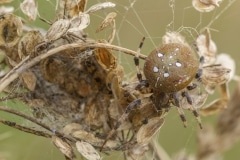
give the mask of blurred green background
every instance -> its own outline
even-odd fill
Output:
[[[115,8],[102,10],[91,14],[91,24],[86,30],[90,38],[97,39],[107,39],[111,29],[96,34],[95,31],[101,22],[109,12],[115,11],[118,15],[116,19],[117,25],[117,30],[116,37],[113,44],[134,50],[136,50],[141,39],[144,35],[147,38],[140,53],[147,54],[161,43],[161,38],[167,30],[175,31],[182,27],[192,27],[192,34],[183,32],[190,44],[194,44],[194,38],[196,38],[196,34],[193,29],[200,30],[213,21],[211,28],[212,39],[216,42],[219,53],[229,53],[236,62],[237,68],[236,74],[240,74],[239,68],[240,66],[239,62],[240,58],[239,54],[240,48],[239,42],[240,32],[240,1],[236,0],[234,4],[229,7],[218,19],[214,20],[224,9],[229,4],[228,0],[223,1],[219,8],[209,13],[199,14],[191,5],[191,0],[175,0],[175,7],[173,11],[169,6],[170,1],[166,0],[158,1],[151,0],[147,1],[141,0],[109,0],[117,5]],[[51,140],[24,133],[0,124],[0,160],[41,160],[45,159],[54,160],[64,160],[62,154],[56,149]],[[173,155],[181,150],[185,150],[190,153],[195,153],[196,149],[196,134],[198,130],[198,126],[193,115],[187,112],[188,127],[184,128],[179,118],[177,111],[173,108],[167,117],[165,123],[157,137],[160,143],[170,156]],[[54,20],[55,15],[56,1],[44,0],[38,1],[39,12],[42,17],[49,20]],[[124,65],[126,78],[128,78],[135,75],[135,66],[131,57],[122,53],[116,53],[120,64]],[[15,14],[20,15],[25,18],[27,23],[33,27],[41,27],[46,29],[50,26],[39,20],[35,22],[28,22],[26,17],[21,12],[18,6],[21,1],[17,0],[12,3],[7,5],[14,5],[16,10]],[[240,142],[228,151],[224,153],[224,159],[239,159]],[[4,118],[19,122],[24,125],[31,125],[24,121],[14,116],[0,112],[0,116]],[[28,110],[22,106],[16,101],[6,101],[0,104],[3,105],[12,106],[27,112]],[[202,117],[203,121],[203,126],[207,123],[215,123],[217,116],[210,116],[208,117]],[[87,8],[97,3],[106,1],[100,0],[92,0],[87,3]],[[231,81],[230,86],[231,94],[237,84]],[[212,101],[218,95],[209,96],[208,102]],[[103,155],[104,158],[112,159],[113,155],[109,156]],[[124,159],[121,156],[116,159]],[[168,25],[173,22],[169,27]]]

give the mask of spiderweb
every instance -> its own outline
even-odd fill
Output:
[[[209,13],[199,13],[193,8],[190,1],[171,0],[167,1],[153,1],[127,0],[123,1],[119,0],[112,0],[111,2],[116,3],[116,8],[99,11],[91,15],[91,25],[85,30],[89,34],[88,36],[93,39],[107,39],[112,29],[107,29],[99,33],[95,33],[97,27],[109,12],[113,11],[117,13],[116,24],[116,33],[115,38],[112,44],[124,47],[133,50],[137,50],[140,40],[144,35],[146,38],[143,48],[141,49],[141,53],[146,55],[162,43],[162,36],[168,31],[176,31],[185,36],[189,44],[193,45],[196,38],[204,29],[206,27],[210,28],[213,38],[217,44],[219,51],[231,53],[234,58],[238,59],[236,51],[240,49],[237,43],[238,41],[236,34],[239,29],[240,23],[234,23],[239,15],[237,10],[237,6],[240,6],[240,3],[234,0],[226,0],[221,3],[220,7]],[[156,138],[167,152],[171,156],[181,150],[185,150],[188,152],[194,152],[196,145],[194,141],[196,133],[196,125],[194,120],[190,115],[188,119],[190,126],[186,129],[183,128],[178,116],[176,112],[172,112],[168,117],[165,124]],[[134,79],[136,74],[136,70],[133,61],[133,57],[119,52],[116,52],[118,63],[124,66],[124,70],[125,74],[124,78],[126,81]],[[55,11],[57,2],[53,1],[45,1],[39,2],[40,14],[43,17],[49,19],[54,18]],[[52,153],[48,159],[59,159]],[[9,100],[5,100],[2,104],[5,105],[13,102]],[[28,113],[29,109],[19,107],[23,112]],[[25,121],[20,123],[29,126],[33,125]],[[44,6],[43,4],[47,5],[46,12],[45,9],[41,10],[41,5]],[[88,6],[95,4],[97,2],[89,1]],[[44,23],[39,21],[39,24],[46,28]],[[143,60],[140,63],[141,69],[143,65]],[[105,1],[98,0],[99,4],[100,3]],[[17,83],[15,88],[18,89]]]

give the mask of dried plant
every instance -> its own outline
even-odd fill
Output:
[[[199,147],[196,155],[190,156],[184,152],[172,159],[219,159],[220,153],[229,148],[238,139],[239,133],[237,125],[239,117],[237,110],[238,104],[239,89],[230,97],[228,89],[228,82],[233,78],[235,63],[230,57],[226,58],[229,62],[227,66],[218,59],[223,54],[217,54],[217,46],[212,39],[208,28],[196,38],[197,55],[192,47],[178,31],[166,32],[162,39],[162,45],[156,48],[147,56],[140,53],[145,37],[141,42],[137,51],[133,51],[123,47],[112,45],[116,31],[116,21],[117,13],[111,11],[96,29],[97,33],[111,26],[112,31],[107,40],[89,38],[85,30],[90,24],[90,14],[95,13],[102,9],[110,10],[116,5],[110,1],[93,5],[86,10],[86,0],[59,0],[58,16],[53,23],[49,22],[50,26],[45,35],[37,29],[25,30],[26,23],[19,17],[11,13],[5,13],[0,16],[0,48],[4,55],[1,65],[6,66],[7,70],[1,70],[0,91],[8,96],[0,98],[3,100],[16,98],[24,103],[32,110],[32,114],[26,114],[6,106],[1,106],[0,110],[23,118],[39,126],[37,129],[21,125],[16,122],[0,118],[1,123],[25,132],[52,139],[53,143],[67,159],[74,159],[76,155],[74,148],[85,158],[91,160],[101,160],[100,152],[107,153],[113,150],[124,152],[126,159],[141,159],[145,158],[170,159],[161,146],[154,143],[153,138],[164,124],[165,118],[172,107],[176,107],[184,126],[187,127],[187,122],[184,111],[191,110],[196,119],[198,124],[202,130],[201,114],[207,115],[221,112],[216,129],[206,128],[199,132]],[[123,68],[114,54],[115,50],[132,56],[136,67],[137,81],[123,81],[124,77]],[[33,22],[37,17],[37,5],[35,0],[21,2],[20,9]],[[219,1],[209,1],[193,1],[193,5],[199,12],[208,12],[219,6]],[[221,97],[208,105],[204,104],[208,96],[214,93],[218,86],[221,90]],[[144,61],[143,74],[139,63],[140,59]],[[17,90],[13,87],[17,82],[20,86]],[[153,152],[154,156],[147,154],[149,150]]]

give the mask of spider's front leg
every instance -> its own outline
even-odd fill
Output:
[[[119,119],[114,127],[107,136],[104,142],[101,147],[100,151],[102,151],[102,150],[104,146],[111,137],[116,134],[117,130],[121,125],[128,117],[132,109],[140,105],[141,103],[141,99],[137,99],[135,100],[128,105],[125,110],[121,117]]]

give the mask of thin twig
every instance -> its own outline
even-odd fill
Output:
[[[14,122],[12,122],[2,119],[0,119],[0,122],[5,125],[9,126],[24,132],[33,134],[39,136],[45,137],[47,138],[51,138],[52,136],[51,134],[41,131],[36,130],[23,126],[19,125]]]
[[[11,109],[6,107],[0,106],[0,110],[3,111],[13,114],[28,120],[42,127],[43,128],[44,128],[49,131],[54,133],[55,135],[59,137],[63,137],[73,142],[75,142],[78,140],[74,139],[76,138],[70,137],[58,131],[54,131],[47,125],[39,121],[33,117],[31,117],[20,112],[13,109]]]

